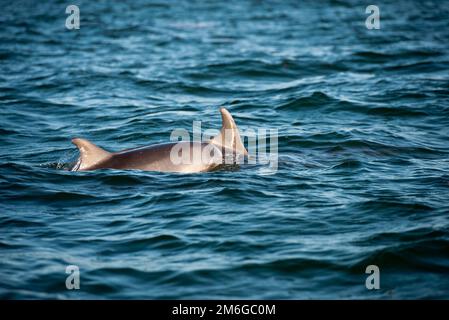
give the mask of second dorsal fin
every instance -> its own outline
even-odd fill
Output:
[[[233,152],[244,155],[248,155],[248,153],[244,146],[239,133],[239,130],[231,114],[225,108],[221,108],[220,110],[222,117],[222,127],[219,135],[213,138],[211,141],[213,144],[233,150]]]

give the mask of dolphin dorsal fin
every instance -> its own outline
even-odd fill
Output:
[[[112,154],[104,150],[85,139],[76,138],[72,139],[72,143],[76,145],[79,149],[80,155],[78,162],[79,166],[78,165],[77,170],[84,170],[87,168],[91,167],[110,156]]]
[[[222,127],[219,135],[218,135],[211,140],[211,143],[223,147],[231,149],[236,153],[246,155],[248,155],[248,153],[244,146],[239,133],[239,130],[232,116],[227,109],[223,108],[219,108],[222,116]]]

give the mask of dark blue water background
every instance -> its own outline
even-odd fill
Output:
[[[81,15],[80,30],[65,29],[67,1],[1,1],[0,26],[0,298],[374,298],[449,298],[449,3],[445,1],[240,1],[184,1],[76,1]],[[279,170],[269,175],[268,165],[243,166],[238,169],[188,175],[131,171],[104,171],[73,173],[65,169],[79,154],[69,139],[82,136],[111,151],[168,141],[173,128],[192,130],[192,121],[202,121],[203,129],[220,127],[219,106],[228,108],[242,129],[265,127],[279,130]],[[381,289],[372,291],[365,289],[365,268],[372,263],[381,269]],[[66,265],[80,266],[81,290],[70,291],[65,288]],[[365,7],[371,3],[380,6],[381,30],[367,30]]]

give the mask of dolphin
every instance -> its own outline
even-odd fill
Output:
[[[237,163],[248,154],[241,139],[238,128],[231,114],[224,108],[220,108],[222,119],[222,127],[219,134],[206,142],[197,142],[183,141],[146,146],[115,152],[109,152],[97,146],[91,142],[85,139],[77,138],[72,139],[72,143],[78,147],[80,155],[76,163],[70,171],[87,171],[101,169],[120,169],[124,170],[129,169],[153,171],[166,172],[179,172],[184,173],[205,172],[213,170],[225,164],[229,164],[231,159],[232,163]]]

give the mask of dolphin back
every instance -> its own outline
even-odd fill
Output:
[[[113,169],[133,169],[168,172],[198,172],[209,171],[226,162],[227,158],[230,154],[233,164],[238,155],[248,156],[248,153],[244,146],[237,126],[232,116],[225,108],[221,108],[222,126],[219,135],[206,142],[183,142],[163,144],[136,148],[113,153],[107,151],[97,146],[88,140],[77,138],[73,139],[72,143],[78,147],[80,154],[77,162],[71,171],[83,171],[108,168]],[[180,153],[190,159],[187,163],[176,163],[171,155]],[[203,148],[207,148],[206,154],[210,155],[212,150],[213,155],[204,159],[201,155],[200,160],[193,156],[195,150],[199,150],[199,154],[203,155]]]

